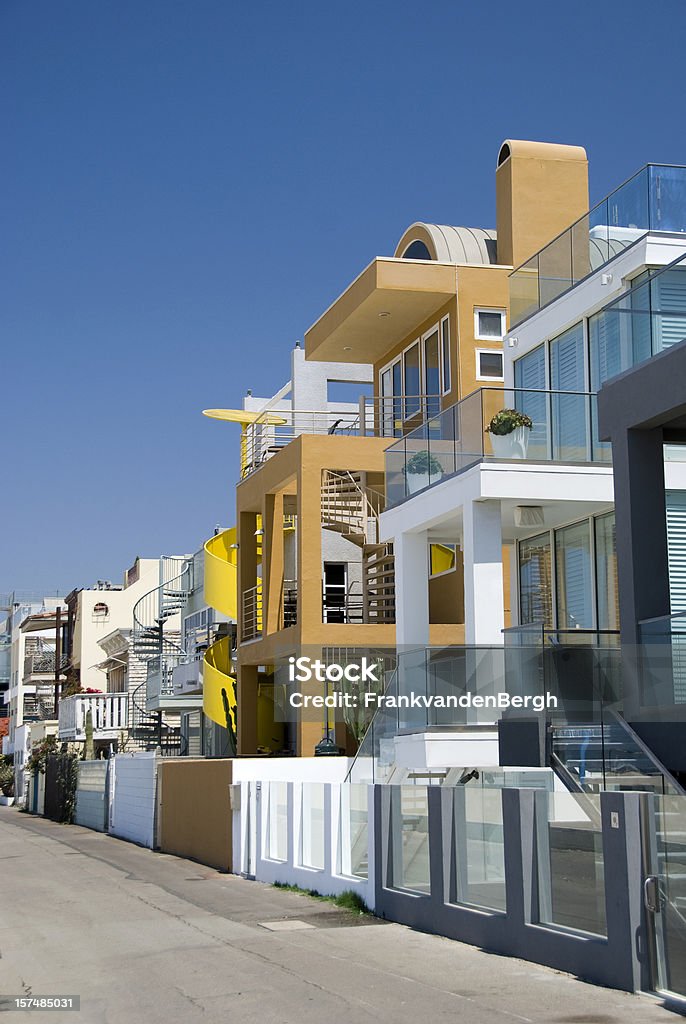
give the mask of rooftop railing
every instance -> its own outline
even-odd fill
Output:
[[[686,232],[686,167],[648,164],[513,272],[510,276],[510,317],[512,326],[517,325],[582,281],[636,242],[649,231],[676,233]]]
[[[597,396],[591,393],[493,388],[479,389],[409,433],[385,451],[387,508],[396,505],[412,495],[436,485],[444,479],[455,475],[486,459],[516,461],[575,463],[611,462],[611,445],[597,440]],[[525,417],[532,426],[515,426],[507,433],[505,428]]]

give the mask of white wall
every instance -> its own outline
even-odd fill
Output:
[[[260,780],[232,785],[234,871],[263,882],[287,884],[314,890],[324,895],[338,895],[351,890],[359,894],[370,909],[374,908],[374,841],[373,786],[341,783],[293,782]]]
[[[156,756],[154,752],[140,752],[138,753],[117,755],[114,759],[114,778],[111,782],[111,817],[109,831],[114,835],[153,849],[156,841],[156,787],[157,773]]]

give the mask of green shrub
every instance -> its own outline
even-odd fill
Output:
[[[533,428],[533,422],[529,416],[515,409],[506,409],[501,410],[494,415],[486,429],[486,431],[499,436],[505,436],[513,432],[520,427]]]
[[[403,471],[404,475],[411,474],[424,474],[433,476],[442,475],[442,467],[439,461],[427,450],[423,450],[415,453],[407,461]]]

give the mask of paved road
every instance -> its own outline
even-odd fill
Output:
[[[418,1024],[447,1022],[463,1024],[614,1024],[668,1022],[678,1020],[653,1000],[589,986],[563,974],[367,917],[356,917],[309,898],[220,873],[179,858],[159,854],[77,827],[60,825],[30,817],[10,808],[0,808],[0,993],[80,993],[82,1012],[7,1012],[2,1024],[29,1019],[51,1024],[177,1024],[322,1024]]]

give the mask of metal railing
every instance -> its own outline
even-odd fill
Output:
[[[54,674],[55,668],[55,650],[46,650],[27,655],[24,662],[24,677],[26,678],[34,675],[45,674]]]
[[[582,281],[651,231],[680,233],[686,231],[686,167],[649,164],[620,186],[523,264],[510,275],[510,313],[512,326],[517,325]]]
[[[300,435],[329,435],[387,437],[398,436],[440,411],[441,396],[418,394],[393,397],[360,397],[357,408],[347,407],[322,410],[269,410],[246,426],[242,442],[242,476],[248,476]]]
[[[260,638],[263,630],[263,603],[262,580],[242,593],[241,641],[246,642]]]
[[[611,462],[611,446],[597,439],[597,395],[583,392],[530,390],[515,388],[481,388],[405,436],[386,450],[385,461],[387,507],[396,505],[412,495],[435,485],[445,478],[455,475],[486,459],[517,461],[572,463]],[[514,426],[510,412],[516,412],[528,418],[532,426]]]

